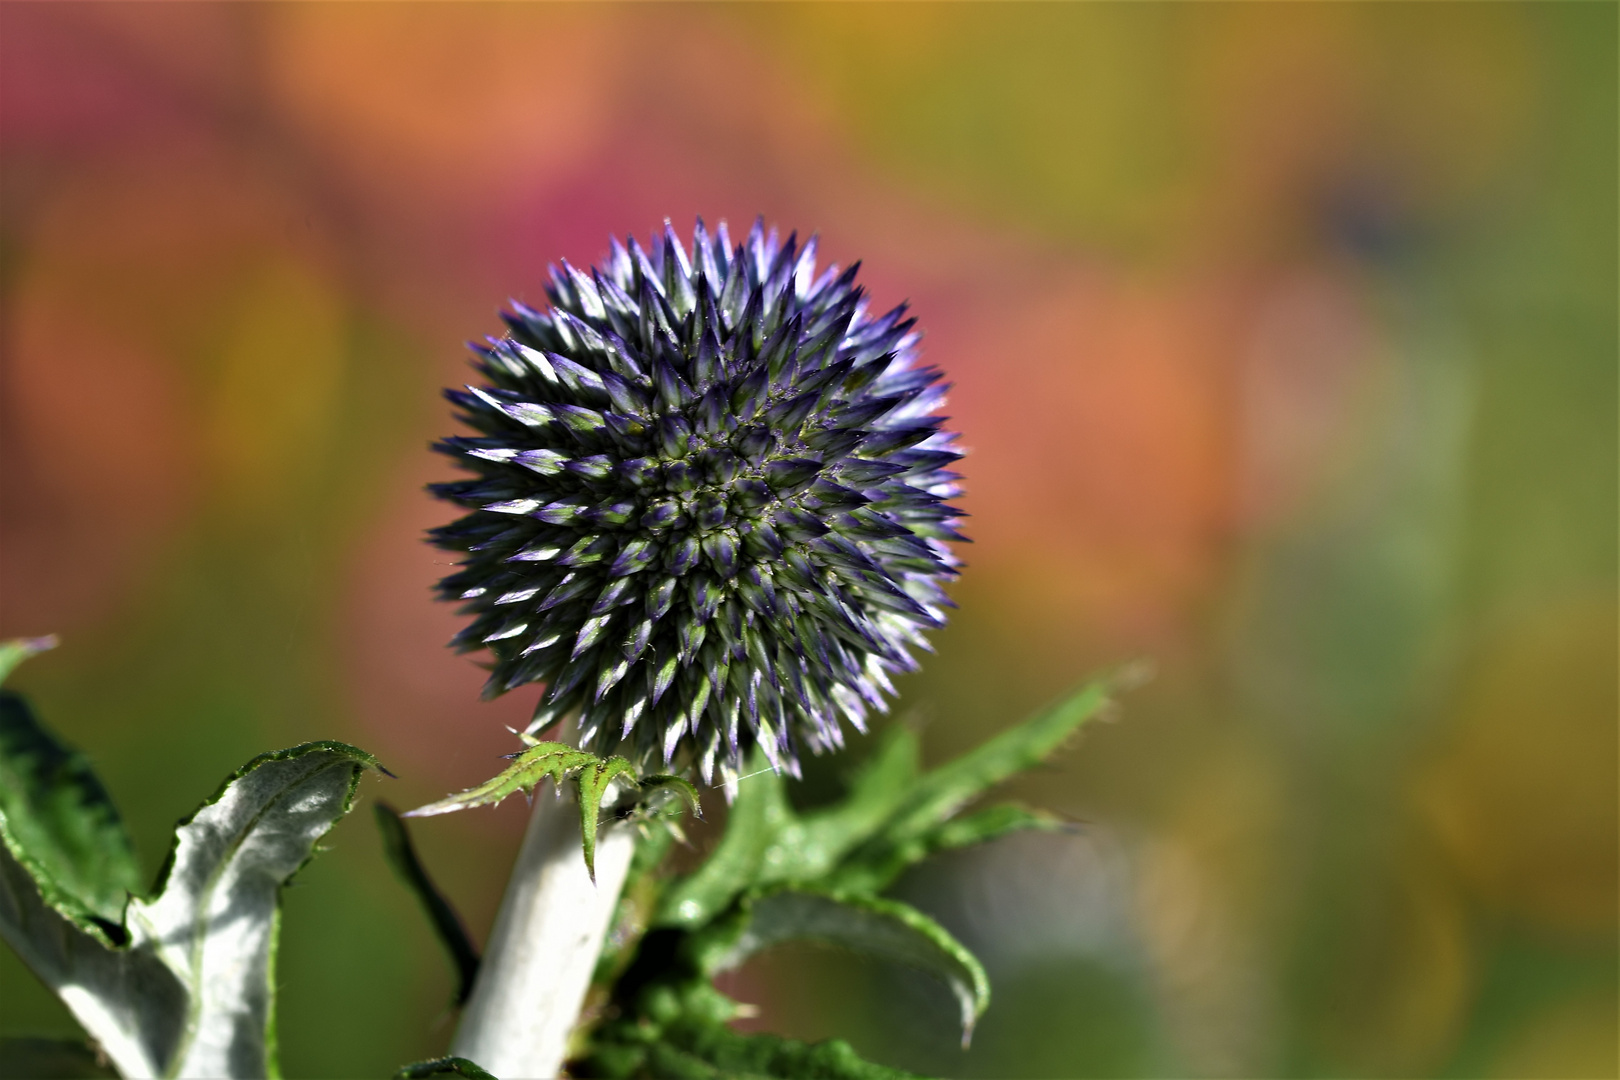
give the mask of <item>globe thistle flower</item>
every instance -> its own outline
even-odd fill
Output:
[[[477,436],[447,438],[437,445],[475,475],[431,490],[471,512],[432,534],[435,543],[464,557],[438,589],[473,618],[452,643],[463,651],[488,647],[494,658],[486,697],[538,681],[546,685],[528,732],[537,732],[577,711],[582,748],[733,776],[742,757],[758,744],[774,765],[797,774],[799,750],[841,746],[843,719],[862,730],[869,710],[883,710],[892,674],[915,669],[912,653],[950,605],[940,586],[958,567],[945,541],[958,540],[954,435],[942,430],[940,372],[917,362],[918,335],[904,305],[873,318],[851,268],[816,271],[814,236],[801,247],[756,223],[744,243],[733,247],[723,222],[711,237],[699,219],[689,253],[669,225],[647,246],[614,240],[605,269],[551,268],[546,313],[512,301],[507,336],[473,346],[485,384],[446,392]]]

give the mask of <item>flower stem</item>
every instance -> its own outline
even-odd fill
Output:
[[[579,811],[571,791],[558,796],[554,788],[542,788],[535,795],[531,818],[472,991],[453,1042],[452,1052],[507,1080],[558,1077],[566,1054],[569,1035],[575,1024],[626,879],[635,844],[635,828],[624,822],[607,823],[599,834],[595,858],[596,882],[591,881],[583,861]]]

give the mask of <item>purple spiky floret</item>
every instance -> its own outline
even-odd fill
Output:
[[[689,253],[669,226],[647,246],[614,240],[605,269],[552,268],[546,313],[513,301],[506,337],[473,346],[485,385],[446,392],[477,436],[447,438],[437,446],[476,475],[431,488],[471,512],[432,534],[435,543],[464,557],[438,590],[474,618],[452,642],[463,651],[488,648],[495,656],[486,695],[545,682],[530,733],[577,713],[582,748],[730,776],[755,744],[776,764],[796,773],[801,746],[817,752],[843,744],[842,720],[862,730],[869,711],[884,709],[891,674],[915,669],[912,653],[950,605],[940,586],[958,567],[945,541],[959,540],[955,435],[942,429],[940,372],[917,363],[918,335],[904,305],[872,318],[852,267],[815,272],[815,237],[801,247],[757,222],[744,243],[733,247],[723,222],[711,237],[699,219]]]

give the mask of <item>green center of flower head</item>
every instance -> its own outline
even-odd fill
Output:
[[[546,683],[530,732],[578,712],[582,747],[729,774],[754,744],[781,766],[796,771],[798,749],[840,746],[842,719],[861,728],[869,708],[883,708],[890,674],[915,667],[910,651],[950,604],[939,587],[957,566],[944,541],[957,539],[953,435],[940,430],[938,371],[916,364],[917,335],[903,305],[872,319],[851,270],[815,272],[815,242],[781,241],[760,224],[734,249],[722,223],[712,239],[699,221],[690,256],[670,228],[644,252],[634,239],[614,245],[606,270],[553,269],[547,313],[513,302],[508,336],[476,348],[485,385],[447,393],[479,436],[447,438],[439,445],[476,475],[432,488],[471,512],[433,534],[436,544],[462,554],[461,569],[439,585],[474,618],[455,640],[463,649],[489,648],[496,659],[486,692],[497,694],[530,682]]]

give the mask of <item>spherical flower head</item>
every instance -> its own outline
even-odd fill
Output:
[[[883,710],[892,674],[916,668],[912,653],[950,605],[940,586],[958,566],[945,542],[958,539],[954,435],[941,429],[939,372],[917,362],[918,335],[904,305],[872,318],[852,267],[816,272],[814,237],[802,247],[756,222],[745,243],[733,247],[723,222],[712,237],[699,219],[689,253],[668,225],[647,247],[614,241],[605,269],[552,268],[546,313],[513,301],[507,337],[474,347],[484,384],[446,393],[478,435],[445,439],[439,446],[475,475],[431,489],[470,513],[433,533],[434,543],[463,557],[438,589],[473,618],[453,644],[493,652],[488,697],[537,681],[545,684],[530,733],[577,713],[582,748],[731,777],[755,744],[778,766],[796,773],[801,747],[817,752],[843,744],[842,721],[863,730],[868,710]]]

